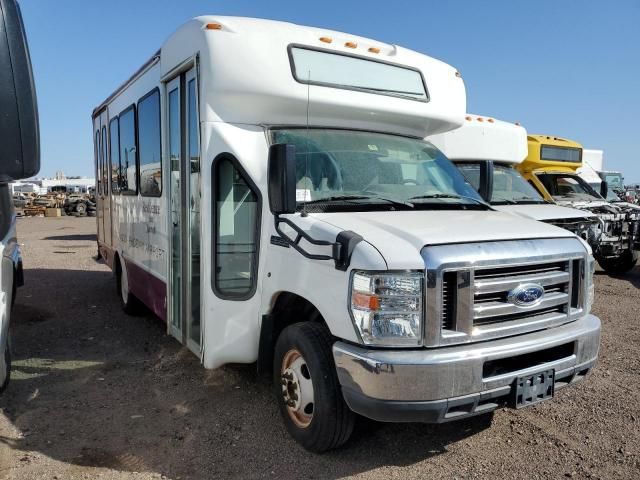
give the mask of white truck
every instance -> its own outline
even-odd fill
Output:
[[[451,131],[431,136],[427,139],[440,149],[457,167],[468,181],[494,209],[523,217],[541,221],[569,230],[589,243],[592,248],[596,250],[600,235],[600,225],[596,215],[580,210],[559,206],[545,200],[522,176],[515,167],[525,159],[528,151],[526,130],[522,126],[485,116],[467,114],[463,126]]]
[[[552,397],[556,389],[582,380],[593,369],[598,355],[600,320],[592,314],[594,262],[585,243],[565,229],[499,212],[487,205],[450,162],[425,137],[458,127],[464,122],[466,94],[459,72],[445,63],[398,46],[340,32],[267,20],[203,15],[181,26],[148,62],[92,112],[97,190],[98,251],[113,270],[122,307],[130,312],[142,301],[167,322],[167,331],[199,357],[206,369],[230,363],[252,363],[273,378],[276,398],[289,433],[306,448],[317,453],[342,445],[351,435],[356,413],[380,421],[443,422],[492,411],[503,406],[523,407]]]
[[[29,54],[23,23],[19,8],[15,0],[0,0],[0,260],[0,393],[5,390],[9,382],[11,369],[10,326],[11,312],[17,287],[21,285],[23,281],[21,253],[16,238],[16,222],[11,191],[9,186],[10,182],[35,175],[40,170],[38,117],[35,91]]]

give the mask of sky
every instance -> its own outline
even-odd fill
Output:
[[[166,38],[187,19],[204,14],[236,15],[274,19],[341,31],[407,47],[442,60],[456,67],[462,74],[467,90],[467,111],[523,124],[528,132],[565,137],[582,143],[585,148],[603,149],[605,170],[621,170],[628,182],[640,182],[640,154],[637,147],[640,126],[640,0],[595,1],[591,0],[540,0],[525,2],[509,0],[387,1],[303,0],[225,0],[19,0],[28,36],[39,103],[42,161],[40,176],[53,176],[58,169],[70,175],[93,176],[91,111],[159,49]]]

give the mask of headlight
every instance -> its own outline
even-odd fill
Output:
[[[594,276],[595,270],[595,260],[593,256],[589,255],[587,262],[586,279],[587,286],[586,301],[586,309],[587,313],[590,312],[594,302],[595,296]]]
[[[352,318],[363,342],[369,345],[394,346],[418,346],[422,344],[423,321],[423,275],[419,273],[405,272],[399,273],[379,273],[355,272],[352,277],[350,304]]]

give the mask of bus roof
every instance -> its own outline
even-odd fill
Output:
[[[442,151],[450,160],[488,160],[507,163],[521,163],[527,155],[527,134],[525,129],[519,125],[495,119],[491,117],[467,114],[464,123],[460,128],[447,132],[430,136],[427,139]]]
[[[453,67],[433,58],[405,48],[341,32],[277,21],[242,17],[202,16],[186,22],[167,39],[160,49],[160,79],[167,80],[188,61],[197,58],[200,74],[201,121],[221,121],[229,123],[267,125],[306,125],[308,112],[310,125],[378,130],[421,137],[455,128],[463,124],[466,101],[464,84],[460,75]],[[146,74],[143,68],[94,111],[99,112],[114,98],[124,93],[131,84]],[[375,81],[374,88],[361,88],[362,82],[368,87]],[[379,75],[366,74],[378,70]]]
[[[528,156],[522,164],[522,170],[527,171],[540,170],[551,171],[574,172],[582,166],[582,145],[572,140],[554,136],[532,134],[527,136],[528,142]]]
[[[534,134],[528,134],[528,140],[531,144],[557,146],[561,147],[574,148],[578,148],[582,149],[582,145],[574,141],[567,139],[559,137],[546,135]]]

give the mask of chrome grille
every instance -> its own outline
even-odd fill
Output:
[[[582,243],[574,238],[495,242],[482,244],[449,245],[426,247],[423,251],[427,273],[427,326],[425,333],[425,346],[446,345],[479,341],[513,335],[555,326],[577,319],[583,312],[585,265],[587,253]],[[529,282],[544,288],[544,295],[538,303],[528,306],[517,305],[508,299],[509,292]]]
[[[474,285],[473,322],[474,326],[489,324],[543,314],[567,314],[571,297],[569,291],[571,284],[571,269],[569,261],[511,267],[476,269],[474,273]],[[545,292],[541,302],[533,307],[522,307],[509,302],[507,298],[509,291],[527,283],[532,283],[542,286]]]

